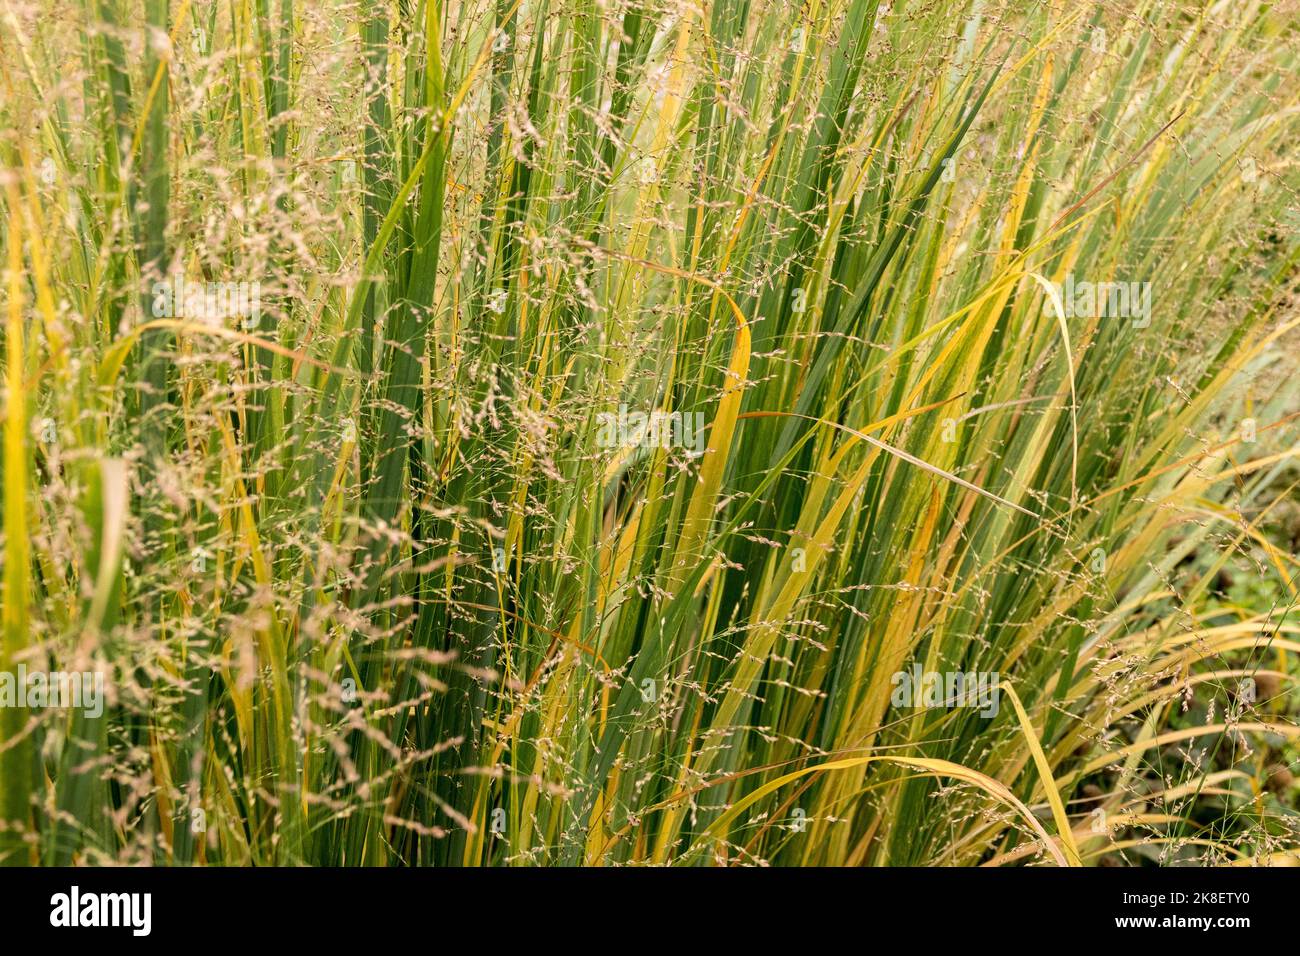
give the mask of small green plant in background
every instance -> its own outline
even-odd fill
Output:
[[[440,865],[1059,865],[1294,862],[1300,858],[1296,791],[1297,393],[1300,10],[1294,2],[813,0],[809,3],[512,0],[388,3],[196,0],[0,4],[4,299],[3,673],[101,674],[105,706],[0,705],[0,860],[9,864]]]

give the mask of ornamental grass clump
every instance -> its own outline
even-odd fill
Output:
[[[1300,8],[1294,0],[910,1],[420,0],[398,3],[195,0],[5,0],[0,7],[0,235],[3,245],[3,673],[99,675],[99,707],[0,706],[0,861],[11,864],[322,865],[1057,865],[1296,862],[1297,556],[1300,299]]]

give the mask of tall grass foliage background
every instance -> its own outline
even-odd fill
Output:
[[[1297,495],[1300,5],[1268,2],[597,0],[86,0],[0,0],[4,298],[3,625],[0,670],[102,671],[105,711],[0,707],[0,859],[9,864],[550,865],[1057,865],[1300,862],[1296,785]],[[913,670],[997,674],[999,708],[898,706],[895,675]],[[619,410],[697,423],[698,442],[608,440]],[[1146,284],[1148,316],[1074,308],[1077,282]],[[252,315],[166,304],[177,284],[256,287]]]

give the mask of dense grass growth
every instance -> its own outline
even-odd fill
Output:
[[[9,863],[498,865],[1117,864],[1299,861],[1296,700],[1300,274],[1300,6],[1293,1],[757,0],[407,0],[359,4],[331,0],[5,0],[0,6],[4,296],[3,672],[102,672],[104,707],[0,706],[0,859]],[[900,674],[983,674],[998,706],[900,699]]]

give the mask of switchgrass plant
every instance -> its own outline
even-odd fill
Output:
[[[0,858],[9,864],[548,865],[1073,865],[1300,861],[1296,816],[1296,554],[1286,523],[1297,509],[1300,8],[1294,1],[714,0],[319,0],[0,0],[4,278],[3,639],[0,669],[106,674],[103,709],[0,706]]]

